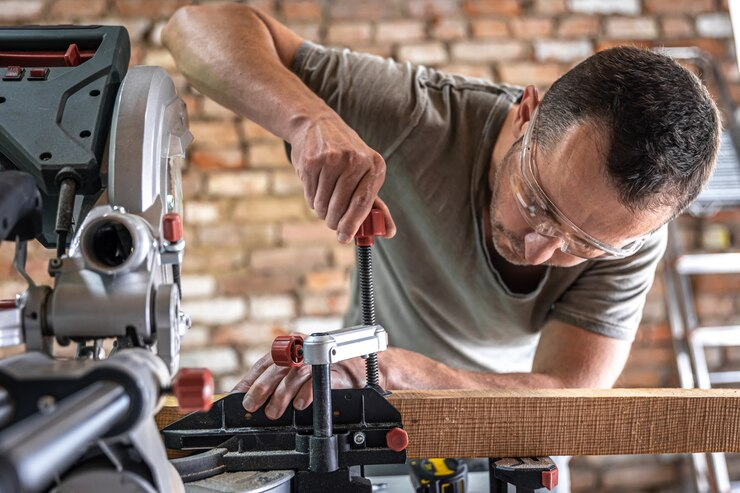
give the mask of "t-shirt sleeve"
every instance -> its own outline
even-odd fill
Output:
[[[299,48],[292,70],[311,90],[325,101],[368,145],[386,158],[398,147],[419,122],[427,95],[419,81],[419,73],[425,71],[425,67],[415,67],[408,63],[400,63],[372,55],[325,47],[306,41]]]
[[[612,261],[594,262],[569,288],[553,306],[550,317],[608,337],[633,341],[641,319],[647,293],[652,285],[657,265],[665,252],[668,230],[664,227],[653,235],[637,253],[627,258]]]

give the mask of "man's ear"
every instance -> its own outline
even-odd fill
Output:
[[[515,138],[520,138],[524,133],[526,129],[526,125],[530,122],[533,114],[539,103],[539,93],[537,87],[533,85],[529,85],[525,87],[518,109],[516,109],[515,118],[513,122],[513,133]]]

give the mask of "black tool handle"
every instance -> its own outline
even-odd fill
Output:
[[[21,171],[10,170],[8,171],[0,171],[0,240],[14,240],[18,237],[22,240],[29,240],[35,237],[41,232],[42,224],[42,206],[41,197],[33,177],[29,174]]]

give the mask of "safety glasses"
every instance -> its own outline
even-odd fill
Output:
[[[587,234],[566,217],[546,194],[537,179],[537,172],[535,160],[536,143],[532,140],[537,121],[538,109],[534,110],[531,122],[524,135],[520,152],[520,166],[511,173],[510,180],[513,194],[521,214],[532,229],[540,235],[561,240],[560,250],[565,253],[586,259],[595,259],[602,260],[625,257],[637,252],[649,236],[648,235],[632,240],[622,247],[617,247],[606,244]]]

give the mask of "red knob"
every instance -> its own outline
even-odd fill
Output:
[[[284,336],[278,336],[273,342],[271,350],[271,355],[274,363],[279,366],[297,367],[302,365],[303,361],[303,337],[295,335],[288,335]]]
[[[386,236],[386,231],[384,214],[380,209],[374,208],[367,217],[358,230],[355,236],[355,244],[358,246],[369,246],[373,245],[375,236]]]
[[[173,393],[177,398],[179,407],[182,412],[202,411],[206,411],[210,409],[213,400],[214,390],[214,382],[213,377],[209,370],[204,368],[197,368],[193,369],[180,369],[172,386]]]
[[[17,304],[16,300],[12,299],[3,299],[5,300],[0,300],[0,310],[13,309],[17,308]]]
[[[401,452],[407,448],[409,441],[407,431],[397,427],[390,430],[386,435],[386,440],[388,448],[396,452]]]
[[[175,243],[181,240],[183,236],[183,231],[182,220],[179,214],[175,213],[168,213],[163,216],[162,225],[163,236],[169,243]]]

